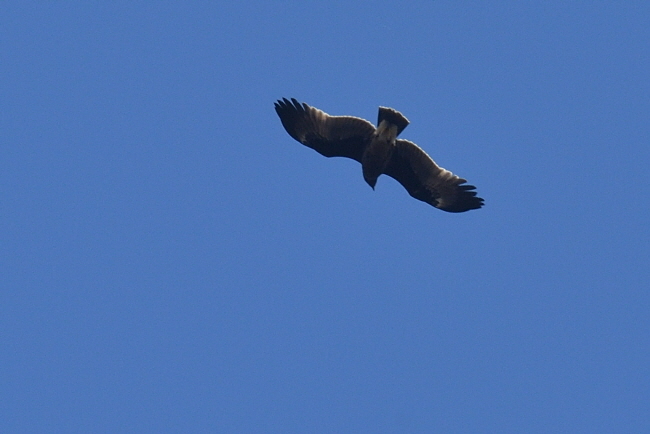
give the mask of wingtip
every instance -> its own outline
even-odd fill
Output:
[[[444,211],[455,213],[460,213],[476,209],[481,209],[484,205],[484,199],[477,196],[476,187],[472,185],[457,185],[458,192],[452,200],[445,201],[441,198],[437,198],[435,207]]]

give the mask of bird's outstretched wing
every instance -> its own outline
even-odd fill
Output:
[[[303,103],[299,103],[296,99],[285,99],[275,102],[275,109],[285,129],[294,139],[327,157],[333,157],[338,156],[351,158],[360,162],[365,147],[371,139],[376,129],[371,123],[361,118],[348,116],[331,116],[320,110]]]
[[[412,197],[430,204],[442,210],[450,212],[462,212],[483,207],[484,200],[476,195],[475,186],[465,184],[467,181],[440,167],[419,147],[410,141],[399,139],[396,143],[396,148],[386,169],[385,173],[400,182]]]

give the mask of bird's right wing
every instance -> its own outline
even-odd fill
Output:
[[[296,99],[285,99],[275,102],[275,109],[284,127],[291,137],[327,157],[341,156],[351,158],[360,162],[365,147],[370,140],[375,131],[375,127],[369,122],[360,118],[348,116],[331,116],[320,110],[303,103],[299,103]]]
[[[462,212],[483,207],[484,200],[476,195],[475,186],[466,184],[466,180],[439,166],[433,161],[425,151],[410,141],[399,139],[396,143],[396,148],[388,165],[384,172],[401,183],[412,197],[430,204],[442,210],[450,212]]]

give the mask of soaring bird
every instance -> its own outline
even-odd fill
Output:
[[[399,111],[386,107],[379,107],[377,128],[365,119],[349,116],[331,116],[318,109],[296,100],[284,98],[275,102],[275,109],[284,127],[290,136],[304,145],[327,157],[341,156],[351,158],[361,163],[364,180],[374,189],[380,175],[385,174],[397,180],[412,197],[445,211],[458,213],[482,207],[484,200],[476,195],[475,186],[466,184],[466,180],[437,165],[416,143],[397,138],[410,122]]]

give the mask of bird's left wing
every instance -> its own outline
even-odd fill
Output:
[[[396,143],[396,148],[388,165],[384,172],[401,183],[412,197],[430,204],[442,210],[450,212],[462,212],[483,207],[484,200],[476,195],[475,186],[464,184],[468,181],[440,167],[433,161],[425,151],[410,141],[399,139]]]
[[[360,162],[365,147],[370,140],[375,131],[375,127],[369,122],[361,118],[348,116],[331,116],[320,110],[303,103],[299,103],[296,99],[285,99],[275,102],[275,109],[285,129],[294,139],[327,157],[341,156],[351,158]]]

